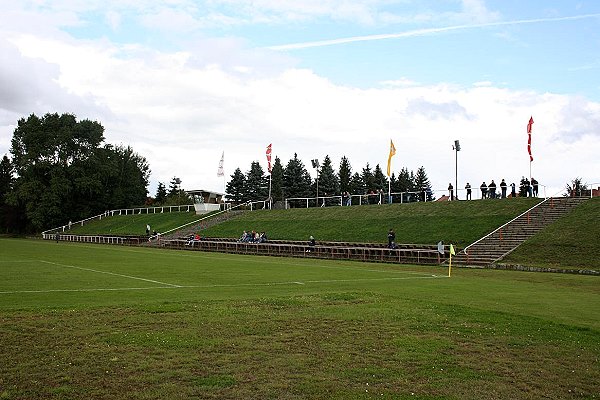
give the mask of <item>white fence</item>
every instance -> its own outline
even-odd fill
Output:
[[[82,220],[75,222],[70,222],[59,227],[50,229],[42,232],[42,235],[49,234],[53,234],[59,232],[67,232],[74,226],[78,225],[83,226],[87,223],[109,217],[124,215],[147,214],[167,213],[174,212],[183,212],[181,211],[189,212],[194,210],[194,204],[189,205],[170,206],[152,207],[145,207],[125,209],[108,210],[101,214]]]

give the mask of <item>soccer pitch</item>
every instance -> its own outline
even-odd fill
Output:
[[[600,283],[598,277],[501,271],[454,269],[450,279],[446,268],[291,258],[259,257],[133,247],[91,245],[32,240],[0,239],[0,357],[7,362],[0,363],[0,399],[64,398],[158,399],[171,398],[378,398],[598,398],[600,394]]]

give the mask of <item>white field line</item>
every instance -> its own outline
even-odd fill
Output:
[[[0,294],[44,293],[61,292],[84,292],[107,291],[131,291],[161,289],[200,289],[223,288],[258,287],[298,285],[329,283],[343,283],[360,282],[383,281],[409,280],[416,279],[426,279],[449,278],[444,275],[432,275],[428,276],[406,277],[370,278],[346,279],[311,280],[303,281],[291,281],[262,283],[228,284],[194,285],[177,285],[163,284],[170,286],[147,287],[113,288],[66,289],[30,290],[0,291]],[[98,273],[103,271],[94,271]]]
[[[86,271],[116,276],[126,278],[144,281],[148,282],[167,286],[172,287],[180,287],[180,285],[177,285],[158,281],[139,277],[121,274],[105,271],[103,271],[87,268],[75,266],[63,264],[42,260],[38,260],[39,262],[57,266],[67,268],[71,268]]]

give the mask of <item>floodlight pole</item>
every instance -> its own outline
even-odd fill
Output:
[[[460,145],[459,140],[455,140],[455,144],[454,144],[453,148],[455,151],[455,197],[458,201],[458,151],[460,151]]]

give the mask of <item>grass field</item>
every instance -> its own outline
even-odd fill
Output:
[[[598,277],[501,271],[454,269],[451,279],[444,268],[299,259],[268,258],[129,247],[89,245],[32,240],[0,239],[0,399],[179,399],[196,398],[237,399],[479,399],[600,398],[600,288]]]

